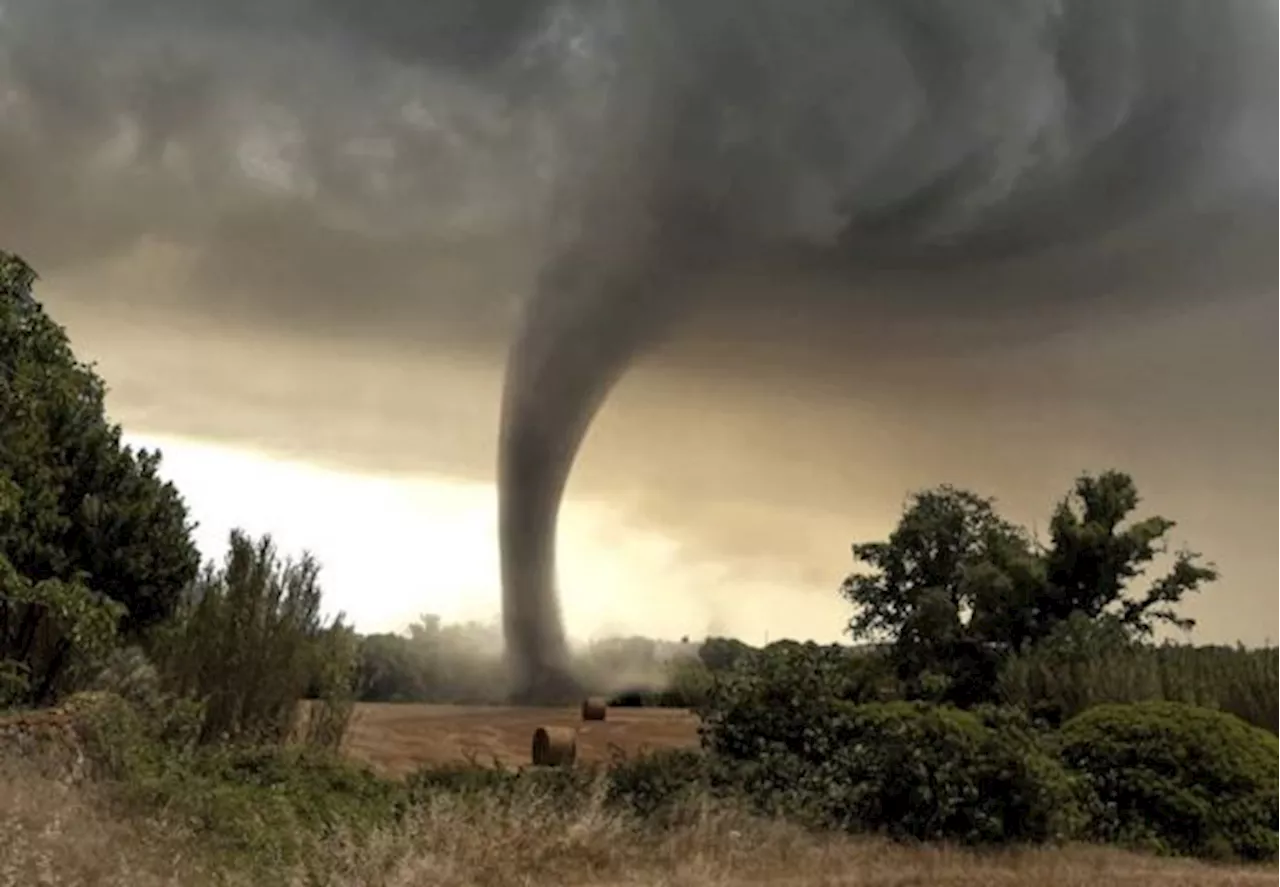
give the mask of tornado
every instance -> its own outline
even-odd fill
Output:
[[[573,125],[556,233],[509,352],[501,410],[498,472],[504,629],[517,698],[548,703],[576,694],[556,588],[556,523],[571,469],[594,418],[618,380],[649,351],[698,317],[726,335],[810,337],[815,349],[855,330],[864,336],[923,317],[953,322],[974,348],[997,330],[1033,336],[1101,315],[1274,290],[1276,226],[1276,9],[1262,0],[883,0],[712,0],[654,3],[563,4],[579,28],[563,52],[593,59],[599,79],[592,106]]]
[[[124,311],[148,303],[287,330],[401,343],[468,361],[506,358],[497,458],[503,622],[516,697],[551,702],[576,692],[556,588],[556,522],[576,456],[617,381],[649,361],[678,372],[679,355],[722,356],[777,382],[822,383],[831,403],[887,381],[869,377],[881,357],[1000,353],[1067,331],[1126,328],[1214,300],[1275,298],[1277,225],[1276,0],[371,0],[355,6],[345,0],[0,0],[0,233],[50,275],[81,274]],[[91,274],[136,264],[140,255],[162,263],[175,296],[121,295]],[[423,470],[488,477],[466,444],[421,454]]]

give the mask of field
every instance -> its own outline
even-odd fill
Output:
[[[1078,846],[975,854],[948,847],[910,847],[834,834],[809,834],[787,824],[711,810],[685,826],[664,832],[650,831],[591,806],[562,816],[529,804],[512,810],[482,800],[470,803],[444,801],[428,806],[404,826],[376,834],[368,845],[356,847],[340,835],[315,839],[299,833],[298,840],[311,841],[307,870],[288,878],[255,874],[244,861],[208,854],[201,839],[177,821],[135,814],[123,816],[90,784],[68,785],[14,759],[0,758],[0,887],[99,885],[103,887],[252,887],[281,883],[327,887],[671,887],[737,887],[743,885],[790,887],[1014,887],[1031,883],[1045,887],[1091,887],[1102,884],[1154,887],[1255,887],[1276,883],[1274,866],[1211,866],[1187,860],[1158,859],[1109,849]]]
[[[606,721],[582,722],[578,707],[548,708],[367,703],[358,705],[344,743],[345,753],[387,775],[403,776],[423,765],[473,761],[484,766],[498,762],[507,767],[530,764],[531,737],[539,726],[565,726],[577,729],[578,759],[585,762],[607,761],[615,749],[631,756],[646,750],[697,746],[697,717],[689,711],[674,709],[609,708]]]

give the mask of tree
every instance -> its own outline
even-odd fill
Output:
[[[1176,614],[1176,604],[1217,575],[1213,567],[1201,565],[1195,552],[1179,552],[1171,570],[1135,597],[1128,590],[1163,549],[1162,540],[1175,523],[1160,516],[1124,525],[1140,501],[1131,477],[1115,471],[1082,476],[1054,511],[1048,548],[1036,545],[1028,533],[997,516],[993,500],[947,486],[911,496],[899,524],[887,541],[853,545],[854,558],[872,569],[847,576],[840,592],[857,608],[848,628],[856,639],[888,641],[889,655],[911,695],[971,704],[993,696],[1001,660],[1041,642],[1069,618],[1114,619],[1131,640],[1149,636],[1160,621],[1186,628],[1192,623]]]
[[[1218,571],[1211,565],[1198,564],[1199,554],[1186,550],[1178,551],[1170,571],[1153,582],[1139,597],[1130,597],[1127,589],[1133,581],[1143,576],[1154,559],[1168,550],[1164,538],[1177,524],[1167,518],[1155,516],[1121,527],[1141,502],[1133,479],[1124,473],[1109,471],[1096,477],[1084,476],[1077,480],[1073,492],[1058,504],[1050,524],[1051,544],[1046,556],[1047,588],[1037,605],[1037,616],[1045,634],[1076,611],[1092,618],[1111,613],[1136,636],[1148,637],[1161,622],[1186,630],[1194,627],[1194,621],[1178,615],[1175,608],[1186,595],[1200,591],[1203,585],[1218,578]]]
[[[176,490],[158,477],[159,454],[122,446],[119,427],[108,422],[104,411],[105,386],[91,367],[76,360],[64,330],[49,318],[31,293],[37,274],[17,256],[0,251],[0,484],[8,489],[7,517],[0,524],[0,554],[7,564],[5,585],[0,586],[0,658],[24,666],[34,688],[53,692],[61,671],[73,661],[76,633],[55,617],[51,599],[38,598],[32,588],[61,589],[87,605],[101,596],[122,606],[121,628],[134,637],[172,613],[184,586],[194,579],[200,563],[183,501]]]
[[[1008,601],[1035,596],[1027,587],[1036,579],[1035,555],[1026,533],[997,516],[992,500],[947,485],[911,496],[898,526],[887,541],[853,545],[854,558],[872,569],[852,574],[844,580],[840,591],[857,608],[848,629],[856,640],[889,643],[888,655],[910,695],[976,702],[988,695],[997,677],[999,650],[973,629],[993,622],[990,612],[1003,612]]]
[[[707,637],[698,648],[697,655],[705,667],[712,672],[727,671],[748,660],[757,651],[739,639],[724,637]]]

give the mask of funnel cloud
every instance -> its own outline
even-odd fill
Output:
[[[852,425],[849,397],[868,391],[961,404],[956,392],[913,391],[897,356],[983,368],[992,356],[1080,331],[1128,328],[1230,302],[1276,305],[1276,5],[1266,0],[651,0],[370,0],[355,7],[337,0],[0,0],[0,237],[51,278],[77,279],[85,300],[118,313],[202,311],[221,330],[244,326],[396,344],[395,351],[505,358],[497,446],[504,623],[509,657],[521,696],[542,699],[572,691],[555,583],[556,517],[578,452],[612,392],[638,363],[659,364],[664,379],[720,380],[737,405],[823,397],[830,420],[794,414],[817,437]],[[94,287],[133,260],[167,283]],[[1257,423],[1258,451],[1269,451],[1276,424]],[[484,449],[458,431],[457,460]],[[836,442],[821,471],[846,469]],[[631,429],[625,441],[644,450],[644,429]],[[661,501],[657,515],[698,510]],[[349,373],[340,390],[373,386]]]
[[[570,468],[594,415],[626,368],[678,324],[700,314],[732,326],[743,314],[816,317],[837,333],[884,324],[909,330],[913,314],[966,325],[968,348],[990,335],[1030,334],[1121,300],[1135,304],[1216,297],[1222,290],[1263,289],[1274,281],[1275,167],[1247,155],[1273,143],[1276,120],[1274,10],[1257,3],[1165,2],[734,2],[613,6],[613,68],[586,181],[575,180],[578,226],[544,271],[508,361],[500,446],[501,522],[505,620],[510,651],[531,697],[570,692],[554,582],[555,521]]]

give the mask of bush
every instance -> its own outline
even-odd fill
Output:
[[[711,758],[694,749],[669,749],[628,757],[618,753],[607,766],[585,764],[570,768],[510,768],[497,764],[486,767],[474,763],[424,766],[405,781],[413,803],[421,804],[438,795],[480,797],[506,804],[536,800],[541,806],[564,810],[577,810],[596,797],[618,810],[653,820],[673,822],[713,785]]]
[[[886,660],[878,654],[852,651],[838,646],[822,646],[812,643],[780,642],[769,646],[728,672],[717,675],[700,710],[704,745],[711,751],[731,758],[746,759],[767,745],[794,749],[810,741],[811,725],[830,717],[832,702],[864,703],[890,701],[897,688]]]
[[[322,618],[318,562],[305,553],[299,561],[280,558],[269,535],[256,540],[234,529],[223,568],[208,565],[196,583],[186,591],[177,615],[153,636],[153,650],[162,687],[176,696],[197,699],[204,705],[200,741],[209,745],[225,740],[246,744],[281,744],[299,733],[299,699],[310,697],[302,739],[313,745],[335,750],[349,721],[357,651],[353,632],[342,623],[342,615],[331,621]]]
[[[1253,860],[1273,858],[1276,854],[1278,745],[1276,737],[1227,714],[1176,703],[1154,702],[1097,706],[1069,721],[1062,730],[1062,761],[1085,778],[1098,799],[1092,807],[1088,833],[1097,840],[1122,843],[1165,852],[1213,858],[1233,856]]]
[[[712,762],[703,752],[687,749],[668,749],[628,758],[618,755],[609,766],[607,799],[611,803],[638,816],[671,822],[682,812],[690,810],[692,803],[712,789]]]
[[[425,766],[409,776],[406,785],[413,803],[422,804],[436,795],[484,797],[507,805],[536,798],[542,805],[561,810],[570,810],[587,799],[599,777],[598,770],[589,767],[555,768],[509,768],[497,763],[489,767],[473,763]]]
[[[301,863],[312,838],[343,834],[359,837],[397,820],[407,808],[408,796],[404,787],[329,753],[303,748],[236,746],[197,746],[194,742],[202,720],[198,707],[184,712],[181,703],[167,712],[108,693],[79,694],[68,701],[87,758],[111,800],[127,811],[165,811],[166,818],[189,829],[213,852],[229,854],[267,867]],[[187,735],[186,745],[175,743],[172,734]]]
[[[840,819],[885,831],[894,836],[925,840],[946,839],[972,844],[1040,842],[1068,838],[1079,825],[1075,785],[1029,726],[1013,716],[994,718],[995,712],[982,716],[946,707],[906,702],[850,707],[836,730],[840,741],[829,769],[845,796]]]
[[[762,693],[760,684],[748,684],[747,691],[728,707],[722,695],[703,736],[707,749],[735,762],[734,775],[741,788],[762,812],[800,817],[817,825],[923,840],[945,839],[970,844],[1046,842],[1071,836],[1080,824],[1078,787],[1021,713],[992,709],[976,713],[922,703],[892,702],[859,705],[793,687],[790,696],[781,685]]]

